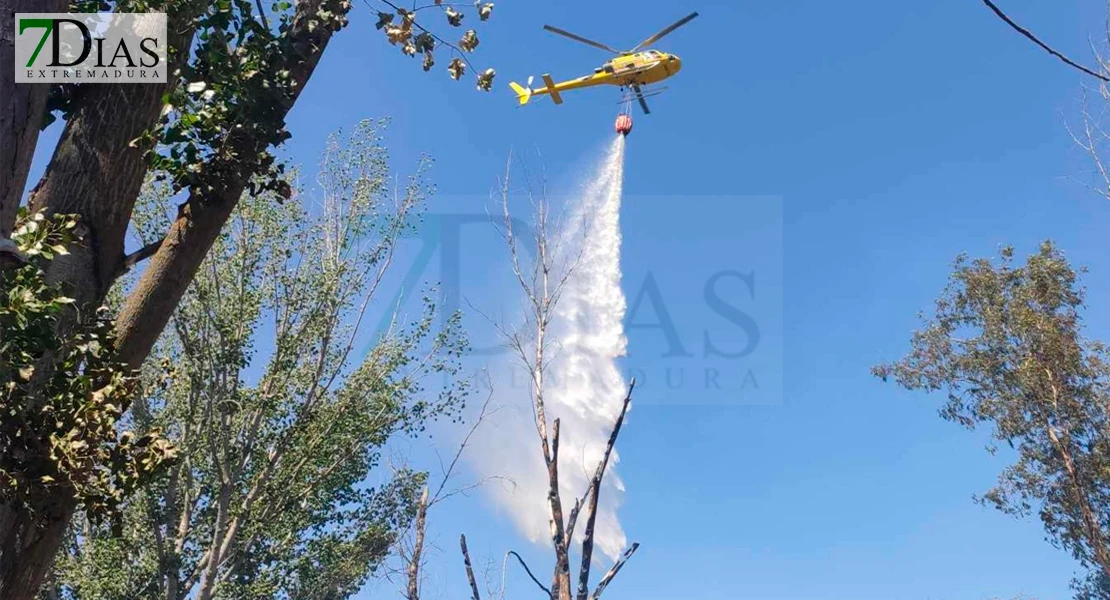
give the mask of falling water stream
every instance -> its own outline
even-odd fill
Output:
[[[600,460],[626,391],[617,362],[627,352],[623,325],[626,302],[621,286],[620,248],[621,240],[619,216],[622,195],[625,137],[617,134],[596,168],[586,173],[580,192],[569,199],[558,236],[558,260],[563,267],[572,267],[548,328],[550,362],[545,372],[545,395],[549,419],[560,418],[560,482],[565,511],[586,491],[588,480]],[[489,488],[496,503],[511,516],[518,529],[536,543],[549,540],[548,482],[542,460],[526,386],[501,385],[496,391],[503,403],[519,409],[498,412],[498,422],[471,455],[481,476],[502,478],[513,483]],[[595,527],[595,544],[601,552],[615,559],[627,543],[617,514],[624,488],[615,468],[618,458],[614,451],[600,496]],[[519,368],[519,363],[512,361],[504,369]]]

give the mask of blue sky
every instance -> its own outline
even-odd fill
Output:
[[[637,114],[627,156],[623,260],[630,302],[650,269],[692,360],[669,359],[659,331],[633,331],[629,361],[651,370],[705,367],[700,348],[704,327],[728,336],[736,330],[709,312],[698,293],[706,275],[721,269],[758,269],[768,277],[767,297],[781,301],[781,396],[753,406],[689,384],[677,393],[649,387],[639,399],[621,441],[621,472],[628,489],[622,516],[627,534],[643,546],[606,595],[612,599],[980,599],[1028,594],[1043,598],[1065,598],[1074,563],[1044,541],[1039,522],[1018,522],[972,503],[971,496],[988,488],[1003,462],[984,453],[980,438],[936,417],[937,398],[906,394],[872,379],[867,368],[904,351],[917,314],[938,294],[956,254],[992,255],[1003,242],[1028,250],[1052,236],[1076,263],[1089,265],[1093,332],[1108,333],[1102,307],[1110,304],[1104,231],[1110,229],[1110,205],[1067,178],[1082,178],[1088,166],[1068,139],[1063,123],[1075,114],[1082,79],[1010,32],[975,0],[948,0],[908,4],[877,1],[706,2],[682,6],[660,1],[600,3],[578,0],[558,3],[498,2],[476,61],[499,69],[497,88],[489,95],[420,68],[378,40],[363,4],[357,5],[352,27],[337,38],[293,114],[290,156],[313,163],[328,132],[363,117],[392,116],[390,144],[400,170],[426,150],[437,158],[433,177],[441,190],[432,211],[479,213],[510,149],[535,153],[559,192],[577,180],[609,138],[617,93],[599,89],[568,96],[565,104],[516,108],[506,83],[546,72],[563,78],[589,72],[604,55],[541,31],[545,22],[624,48],[694,8],[703,16],[658,45],[683,57],[684,67],[647,117]],[[465,530],[476,553],[497,561],[506,547],[524,548],[534,565],[543,564],[543,549],[529,548],[479,496],[444,505],[433,528],[443,550],[433,562],[431,587],[447,598],[465,597],[454,539]],[[1102,22],[1099,2],[1010,3],[1013,14],[1077,57],[1086,57],[1086,39]],[[502,264],[484,241],[464,247],[463,293],[480,302],[485,277]],[[740,200],[753,195],[780,199],[781,222]],[[514,598],[532,593],[515,573],[509,581]],[[759,316],[774,334],[774,305]],[[782,257],[781,276],[775,284],[775,256]],[[365,596],[389,595],[377,586]]]
[[[1067,598],[1073,561],[1044,541],[1039,522],[1017,521],[972,503],[1005,464],[982,450],[982,439],[938,418],[938,398],[906,394],[869,376],[868,367],[904,353],[918,311],[929,308],[959,252],[993,256],[1000,244],[1013,243],[1023,254],[1051,236],[1076,264],[1089,266],[1090,334],[1110,340],[1109,202],[1082,188],[1089,167],[1063,127],[1076,117],[1082,77],[1020,39],[974,0],[898,3],[878,0],[761,2],[709,1],[691,5],[657,1],[527,3],[501,0],[484,28],[478,62],[499,69],[494,94],[474,92],[471,78],[452,83],[439,67],[430,75],[381,40],[365,3],[356,3],[351,26],[334,41],[289,120],[294,137],[285,151],[294,162],[316,163],[328,132],[368,117],[392,116],[389,143],[400,171],[426,151],[436,156],[434,212],[479,214],[510,149],[535,153],[558,190],[568,189],[610,137],[617,92],[595,89],[567,96],[565,105],[517,108],[506,83],[548,71],[558,78],[588,73],[605,55],[541,31],[545,22],[624,48],[695,8],[703,16],[657,46],[684,58],[684,67],[646,117],[638,114],[627,152],[623,263],[631,302],[650,270],[691,359],[668,358],[658,329],[630,333],[630,363],[656,374],[670,368],[704,369],[703,330],[727,337],[737,331],[703,303],[701,285],[717,270],[761,272],[759,319],[767,331],[761,372],[782,382],[753,403],[690,384],[678,391],[648,386],[622,434],[620,470],[628,490],[622,516],[626,533],[643,546],[605,595],[611,599],[975,600],[1026,594],[1040,598]],[[465,597],[455,539],[466,530],[475,554],[498,560],[506,547],[522,549],[541,568],[543,549],[530,549],[479,496],[450,502],[433,519],[440,552],[431,569],[445,598]],[[1061,49],[1086,60],[1088,35],[1099,38],[1104,6],[1092,0],[1040,3],[1012,0],[1005,8]],[[462,289],[481,301],[486,274],[502,266],[487,240],[466,245]],[[526,597],[532,590],[515,574],[510,578],[512,597]],[[365,596],[388,597],[389,592],[375,585]]]
[[[1040,598],[1066,598],[1074,563],[1044,541],[1039,522],[1017,521],[972,503],[1006,463],[983,452],[982,439],[937,417],[938,398],[907,394],[870,377],[868,367],[903,353],[918,310],[928,309],[959,252],[990,256],[1005,242],[1028,252],[1043,238],[1053,237],[1076,263],[1090,266],[1091,333],[1109,338],[1104,308],[1110,301],[1104,231],[1110,226],[1110,204],[1069,179],[1083,179],[1088,165],[1069,140],[1063,124],[1075,116],[1082,79],[1005,28],[978,1],[954,0],[910,4],[863,0],[848,3],[794,2],[623,2],[499,3],[483,38],[481,59],[497,66],[501,80],[492,97],[425,73],[380,43],[365,40],[370,28],[359,19],[332,47],[292,119],[295,154],[312,157],[324,132],[363,116],[392,115],[397,164],[424,149],[435,154],[443,210],[478,211],[510,148],[539,150],[554,181],[570,181],[609,136],[616,94],[594,89],[570,96],[560,108],[544,103],[518,110],[504,84],[533,75],[578,76],[603,60],[602,53],[541,32],[547,22],[617,46],[629,46],[693,8],[703,16],[658,45],[683,57],[685,67],[628,139],[623,261],[631,300],[647,270],[653,272],[675,320],[686,345],[699,347],[702,323],[714,322],[695,289],[706,268],[765,268],[782,253],[782,396],[767,406],[717,402],[719,396],[693,386],[666,399],[657,392],[640,399],[621,438],[621,472],[628,489],[622,516],[628,536],[644,545],[606,594],[610,599],[980,599],[1028,594]],[[445,598],[463,598],[454,540],[460,530],[496,561],[506,546],[526,546],[477,498],[445,507],[438,522]],[[1011,12],[1061,48],[1086,59],[1088,37],[1103,23],[1100,3],[1008,3]],[[782,247],[751,250],[753,212],[706,195],[781,197]],[[629,360],[657,369],[671,365],[658,331],[633,332]],[[527,582],[513,576],[514,596],[527,597]]]

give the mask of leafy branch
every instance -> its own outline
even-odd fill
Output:
[[[403,54],[412,57],[418,54],[423,55],[422,68],[428,72],[435,64],[434,50],[437,44],[452,49],[452,58],[447,69],[452,79],[460,80],[468,68],[477,72],[467,55],[474,52],[480,42],[476,30],[468,29],[457,42],[453,43],[417,21],[416,13],[431,8],[440,8],[450,27],[461,27],[465,14],[454,9],[465,5],[459,4],[447,4],[442,2],[405,9],[388,0],[378,0],[390,8],[391,12],[378,11],[377,29],[383,31],[391,45],[399,46]],[[477,73],[477,89],[490,92],[496,71],[490,67]],[[481,22],[488,21],[495,4],[478,0],[473,6]],[[362,0],[369,8],[375,10],[368,0]]]

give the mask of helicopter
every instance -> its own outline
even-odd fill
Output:
[[[663,91],[661,88],[645,94],[641,86],[658,83],[674,75],[681,69],[682,63],[678,56],[646,48],[698,16],[698,12],[693,12],[648,38],[630,50],[620,51],[609,46],[549,25],[544,26],[545,30],[618,55],[595,69],[593,74],[558,83],[554,82],[548,73],[541,76],[546,87],[535,89],[531,88],[533,77],[529,78],[526,87],[511,81],[510,86],[517,95],[520,105],[526,105],[534,96],[549,95],[557,106],[563,102],[562,93],[570,90],[601,85],[618,85],[623,91],[628,89],[628,98],[635,96],[645,114],[650,114],[650,109],[645,98]]]

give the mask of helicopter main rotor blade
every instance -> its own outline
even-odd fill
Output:
[[[549,25],[544,25],[544,29],[546,30],[595,47],[616,54],[622,54],[622,52],[604,44],[589,39],[569,32]]]
[[[676,29],[684,25],[698,16],[697,11],[690,14],[645,40],[628,52],[635,53],[645,47],[653,44]]]
[[[639,103],[642,109],[645,114],[650,114],[650,110],[642,90],[638,84],[631,86],[635,93],[637,97]]]

